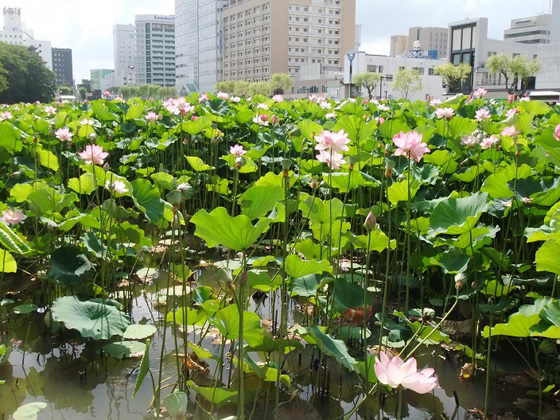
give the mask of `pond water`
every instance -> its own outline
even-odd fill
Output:
[[[146,378],[133,400],[132,396],[140,362],[140,358],[117,359],[102,354],[100,343],[79,339],[72,333],[55,338],[44,323],[45,315],[40,313],[4,316],[2,342],[9,343],[14,347],[7,364],[0,367],[0,379],[6,382],[0,386],[0,418],[7,419],[21,404],[44,400],[48,405],[39,415],[39,419],[156,419],[154,410],[150,409],[153,393],[150,381]],[[320,364],[318,351],[310,345],[288,356],[284,367],[291,372],[300,392],[291,402],[281,407],[280,418],[301,419],[343,419],[364,397],[356,377],[330,357]],[[478,418],[471,410],[484,408],[485,384],[478,377],[461,381],[459,377],[463,361],[456,355],[431,345],[418,352],[419,365],[435,366],[440,385],[433,393],[421,395],[405,391],[402,417],[410,419],[461,419]],[[153,304],[162,298],[161,288],[166,282],[162,276],[132,301],[130,314],[133,323],[154,324],[158,329],[151,342],[150,353],[150,367],[157,379],[162,346],[165,342],[162,379],[176,376],[175,327],[168,325],[164,335],[163,323],[166,307]],[[526,388],[510,385],[492,386],[489,408],[492,412],[513,413],[511,417],[498,418],[531,418],[529,413],[516,407],[516,399],[524,399]],[[376,395],[367,399],[349,419],[395,418],[397,399],[395,395]],[[509,354],[506,365],[505,358],[495,357],[495,373],[504,372],[525,377],[522,364]],[[250,311],[256,311],[263,320],[273,319],[275,308],[270,307],[273,299],[268,298],[257,303],[252,299]],[[273,419],[272,405],[260,399],[252,408],[252,419]],[[210,334],[202,341],[203,347],[216,354],[221,351],[220,340]],[[214,269],[205,269],[197,279],[198,284],[216,286]],[[217,411],[217,419],[235,415],[235,407],[226,407]],[[223,382],[236,375],[226,362],[222,372]],[[290,310],[290,326],[303,317],[295,310]],[[209,418],[205,413],[195,410],[196,402],[193,398],[191,407],[200,419]],[[188,340],[200,339],[199,332],[189,332]],[[183,348],[183,334],[179,333],[177,343]],[[210,360],[210,372],[216,371],[216,364]],[[199,384],[210,381],[201,375]],[[251,353],[253,359],[258,360],[262,355]],[[161,394],[168,394],[172,388],[166,388]]]

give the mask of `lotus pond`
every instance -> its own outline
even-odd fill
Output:
[[[315,97],[297,102],[259,96],[248,99],[209,94],[165,101],[105,99],[81,104],[24,104],[3,107],[0,118],[0,417],[18,419],[140,419],[144,418],[203,419],[557,419],[560,408],[560,309],[558,284],[560,272],[560,106],[526,101],[510,103],[487,100],[481,90],[470,97],[458,96],[441,103],[351,100],[340,103]]]

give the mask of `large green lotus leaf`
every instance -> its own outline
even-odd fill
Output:
[[[553,239],[559,243],[560,243],[560,201],[550,208],[545,217],[544,222],[545,224],[538,228],[527,228],[524,234],[528,237],[527,242],[546,241],[549,239]]]
[[[313,121],[308,119],[305,119],[298,122],[297,126],[303,136],[310,140],[315,141],[315,136],[320,135],[323,130],[322,126]]]
[[[327,260],[315,261],[317,260],[308,260],[310,261],[302,260],[298,255],[291,255],[286,258],[285,265],[285,269],[286,273],[293,278],[297,278],[306,276],[312,274],[321,274],[324,272],[332,273],[332,268]]]
[[[187,384],[189,387],[193,389],[206,400],[214,404],[218,407],[229,403],[233,403],[237,401],[238,391],[213,387],[204,387],[196,385],[193,381],[188,381]]]
[[[54,320],[63,323],[67,328],[76,330],[85,338],[93,338],[94,340],[109,339],[116,335],[122,335],[126,330],[130,323],[129,317],[114,306],[98,302],[86,301],[80,301],[76,296],[68,296],[57,299],[53,304],[51,309]]]
[[[531,329],[541,321],[539,314],[528,315],[521,313],[517,313],[510,316],[507,323],[503,323],[497,324],[490,330],[489,326],[485,327],[481,335],[485,338],[489,337],[490,332],[492,336],[504,335],[512,337],[527,337],[531,336]]]
[[[139,358],[144,355],[145,347],[145,343],[137,341],[121,341],[123,342],[111,343],[104,345],[102,349],[104,354],[118,359],[131,358]]]
[[[508,182],[515,179],[515,178],[520,179],[526,178],[532,175],[532,168],[526,164],[516,167],[515,164],[511,164],[502,170],[487,177],[480,191],[488,193],[493,198],[509,198],[513,197],[513,191],[508,186]]]
[[[349,308],[366,307],[364,300],[364,290],[360,284],[349,281],[344,278],[338,278],[335,283],[334,292],[334,307],[340,314]]]
[[[323,173],[323,181],[327,183],[328,185],[342,193],[346,193],[359,187],[373,187],[378,185],[378,182],[372,177],[359,171],[354,171],[349,173],[339,172],[330,174],[326,173]]]
[[[465,135],[469,135],[477,129],[476,123],[470,119],[459,116],[456,116],[450,120],[449,124],[449,128],[450,134],[456,138],[459,138]]]
[[[266,231],[273,220],[266,218],[260,218],[256,225],[253,225],[248,217],[244,215],[233,217],[229,215],[226,209],[222,207],[218,207],[209,213],[205,210],[200,210],[192,217],[191,222],[196,225],[195,235],[205,240],[207,244],[207,246],[211,248],[218,245],[222,245],[233,250],[240,251],[245,251],[256,242],[260,235]]]
[[[18,152],[22,150],[22,143],[20,139],[21,135],[20,131],[16,128],[8,121],[5,121],[0,124],[0,147],[6,149],[9,153]]]
[[[181,130],[186,132],[192,135],[196,135],[206,129],[211,127],[212,123],[211,119],[206,116],[202,116],[194,120],[183,122],[181,125]]]
[[[97,189],[96,181],[95,180],[93,174],[89,173],[85,173],[78,178],[72,178],[68,180],[68,187],[76,192],[80,194],[84,194],[88,195]]]
[[[101,102],[96,101],[91,105],[91,109],[94,111],[94,115],[99,119],[103,121],[118,121],[119,119],[114,113],[110,111],[108,107]]]
[[[547,303],[540,312],[540,316],[554,325],[560,327],[560,301],[556,300]]]
[[[317,292],[317,289],[321,283],[324,277],[316,274],[309,275],[297,278],[294,279],[292,289],[292,295],[296,295],[304,297],[308,297],[315,296]]]
[[[338,132],[342,129],[347,134],[349,139],[356,144],[356,142],[361,143],[369,139],[377,127],[377,122],[375,121],[366,124],[364,119],[355,115],[346,115],[339,118],[338,119],[335,126],[334,131]],[[363,112],[360,105],[358,111]],[[348,106],[355,106],[352,104]]]
[[[319,199],[311,197],[307,197],[299,202],[299,210],[301,210],[303,216],[309,218],[312,224],[322,224],[328,226],[331,222],[343,216],[344,210],[344,204],[337,197],[330,200],[323,201]]]
[[[51,257],[50,263],[49,278],[50,278],[66,286],[79,285],[84,283],[86,278],[93,273],[93,266],[81,249],[76,247],[65,246],[55,250]]]
[[[379,126],[379,131],[382,136],[390,140],[392,140],[394,136],[400,133],[401,131],[407,133],[405,132],[411,131],[407,123],[400,120],[391,119],[386,121]]]
[[[275,186],[253,186],[240,196],[239,202],[242,213],[252,220],[265,216],[272,211],[278,202],[284,199],[284,191],[282,188]]]
[[[200,172],[205,171],[212,170],[215,168],[211,166],[204,163],[204,162],[201,158],[194,156],[185,156],[185,157],[190,165],[195,171]]]
[[[155,334],[157,330],[155,326],[151,325],[137,324],[129,325],[123,335],[123,338],[126,339],[138,340],[143,339],[150,337]]]
[[[165,202],[160,197],[159,190],[146,179],[136,179],[130,183],[133,189],[132,196],[137,208],[145,213],[149,220],[153,223],[160,223],[164,218]]]
[[[326,334],[317,326],[312,326],[307,328],[307,332],[312,339],[312,344],[314,344],[325,354],[334,358],[349,370],[352,371],[356,369],[358,362],[349,354],[345,343],[341,340],[337,340]]]
[[[517,192],[522,198],[531,198],[531,204],[535,205],[550,206],[556,203],[560,198],[560,190],[559,186],[560,182],[560,178],[550,179],[543,179],[539,177],[530,177],[528,178],[509,181],[508,186],[511,190]]]
[[[554,273],[560,275],[560,244],[552,239],[546,241],[536,253],[535,259],[537,271],[546,271]]]
[[[238,169],[236,169],[239,173],[244,174],[256,172],[259,168],[255,163],[253,159],[249,157],[244,156],[244,164]],[[236,167],[236,156],[232,155],[233,154],[229,154],[222,157],[223,160],[227,162],[232,169]]]
[[[137,119],[143,116],[146,108],[144,104],[135,104],[130,106],[126,113],[126,120]]]
[[[50,151],[42,149],[37,149],[37,154],[39,158],[39,161],[41,165],[56,172],[59,168],[59,163],[58,159],[55,154]]]
[[[48,404],[44,402],[34,402],[32,403],[28,403],[18,408],[13,414],[13,420],[37,420],[39,412],[46,408]]]
[[[463,273],[467,268],[470,258],[459,249],[453,248],[439,255],[439,260],[446,274],[452,274]]]
[[[230,339],[239,339],[239,329],[240,323],[239,310],[237,305],[233,304],[217,312],[214,318],[209,321],[217,327],[225,338]],[[243,332],[244,340],[251,346],[257,346],[263,343],[264,334],[259,316],[253,312],[243,311]]]
[[[350,234],[349,239],[355,249],[361,249],[365,250],[369,249],[370,251],[381,252],[388,248],[389,244],[389,239],[383,231],[377,229],[371,231],[370,235],[354,235]],[[391,250],[396,248],[396,240],[391,240],[390,246]]]
[[[487,202],[488,194],[484,193],[475,193],[468,197],[462,198],[451,197],[437,205],[430,217],[430,233],[436,235],[441,233],[450,234],[462,234],[474,228],[482,213],[487,211],[489,205]]]
[[[186,418],[187,407],[188,403],[188,397],[186,393],[180,391],[176,391],[171,394],[167,395],[163,400],[163,404],[167,412],[172,419],[182,419]]]
[[[250,270],[247,272],[248,282],[251,288],[267,293],[273,290],[275,290],[282,285],[282,277],[278,275],[272,279],[266,270]]]
[[[8,251],[1,249],[0,250],[0,272],[9,273],[13,273],[17,272],[17,264],[14,258]]]
[[[388,189],[388,197],[390,201],[393,205],[397,205],[400,201],[408,201],[408,183],[406,179],[401,182],[397,182],[391,185]],[[420,183],[414,178],[410,184],[410,199],[413,200],[420,187]]]

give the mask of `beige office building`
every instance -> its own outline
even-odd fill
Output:
[[[413,27],[409,28],[408,43],[408,52],[414,48],[414,42],[419,41],[423,50],[436,50],[437,52],[438,58],[443,58],[447,56],[448,42],[448,28],[432,27]]]
[[[404,35],[395,35],[390,37],[390,56],[400,56],[405,52],[409,50],[408,45],[408,36]]]
[[[300,79],[302,65],[317,64],[327,67],[343,67],[345,53],[355,47],[355,22],[356,0],[230,0],[228,5],[223,11],[223,43],[224,47],[223,70],[223,80],[267,81],[273,73],[288,73],[296,80]]]

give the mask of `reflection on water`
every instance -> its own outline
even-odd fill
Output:
[[[45,325],[41,313],[9,318],[8,331],[3,337],[4,344],[9,341],[16,346],[9,358],[9,364],[0,367],[0,378],[7,382],[0,386],[0,419],[8,418],[21,404],[43,400],[49,404],[40,414],[38,419],[69,419],[76,420],[96,418],[122,420],[155,418],[148,411],[153,393],[150,381],[146,380],[133,400],[131,396],[140,359],[118,360],[101,354],[101,344],[82,340],[73,342],[56,341]],[[298,352],[290,353],[284,363],[284,369],[294,373],[293,379],[302,391],[297,399],[281,406],[279,419],[304,420],[332,419],[341,418],[364,398],[356,374],[351,374],[332,358],[322,364],[318,364],[319,354],[315,348],[308,346]],[[471,419],[465,408],[483,408],[485,384],[477,380],[459,381],[460,366],[452,357],[445,357],[442,349],[436,354],[420,355],[419,361],[435,365],[440,385],[432,394],[421,395],[404,391],[403,419]],[[366,400],[354,414],[353,419],[394,418],[397,404],[396,395],[375,395]],[[154,310],[150,303],[157,299],[155,293],[138,297],[133,301],[131,315],[133,322],[163,324],[164,311]],[[508,390],[493,388],[490,401],[490,410],[515,411],[514,399]],[[174,329],[169,326],[166,337],[163,379],[176,374],[174,352]],[[150,364],[152,371],[157,373],[162,342],[162,327],[152,341]],[[272,411],[273,404],[259,401],[253,405],[253,419],[274,418]],[[252,307],[264,319],[272,319],[274,314],[270,299]],[[216,354],[219,347],[207,338],[203,345]],[[224,368],[224,383],[230,377],[235,377],[235,372],[230,372],[228,363]],[[220,417],[235,414],[235,410],[226,407],[220,411]],[[204,284],[211,284],[215,276],[211,275],[198,279]],[[456,407],[454,392],[457,394],[461,407]],[[256,360],[262,355],[251,353],[252,359]],[[210,360],[210,370],[215,369],[216,363]],[[76,340],[75,335],[67,334],[68,340]],[[425,350],[435,352],[436,346]]]

